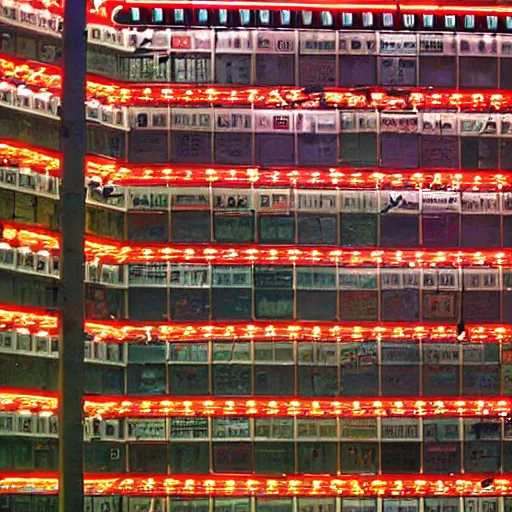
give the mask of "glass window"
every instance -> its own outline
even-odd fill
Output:
[[[342,25],[345,27],[349,27],[353,25],[353,14],[351,13],[343,13],[342,16]]]
[[[363,498],[359,499],[345,498],[341,498],[341,512],[376,512],[377,508],[377,504],[375,499],[367,499]]]
[[[143,363],[166,362],[166,345],[163,343],[148,343],[142,344],[128,343],[128,362],[132,363],[136,362]]]
[[[291,442],[256,442],[254,446],[255,454],[254,468],[257,473],[268,474],[293,474],[295,469],[295,455],[294,444]]]
[[[306,26],[312,25],[313,18],[313,14],[312,11],[301,11],[302,23]]]
[[[278,362],[280,363],[293,362],[294,358],[293,353],[293,343],[285,342],[254,342],[254,357],[256,362]]]
[[[260,24],[264,25],[268,25],[270,22],[270,11],[268,10],[259,10],[258,12],[259,20]]]
[[[291,11],[287,10],[281,10],[280,13],[280,19],[281,25],[286,26],[290,25],[291,21]]]
[[[180,365],[175,365],[170,369],[169,376],[170,394],[177,396],[190,395],[205,395],[209,394],[209,366],[204,364],[203,365],[193,364],[178,364]]]
[[[335,512],[336,508],[336,500],[333,498],[320,498],[298,498],[297,505],[297,512]]]
[[[292,499],[261,498],[256,498],[256,512],[292,512],[293,508],[293,504]]]
[[[496,16],[486,16],[487,26],[488,29],[491,30],[496,31],[498,28],[498,17]]]
[[[255,427],[254,438],[273,439],[292,439],[293,435],[293,418],[255,418]]]
[[[250,508],[249,498],[214,498],[214,508],[213,512],[249,512]]]
[[[166,394],[166,373],[164,365],[129,365],[128,370],[128,394]]]
[[[340,434],[341,439],[377,439],[377,420],[370,418],[371,419],[363,418],[354,419],[340,418],[340,425],[341,429]]]
[[[486,473],[497,472],[500,470],[501,462],[500,441],[466,441],[464,444],[464,468],[467,473]]]
[[[157,242],[168,241],[168,216],[167,212],[155,212],[151,213],[147,212],[128,212],[128,239],[132,241],[143,242],[153,241]]]
[[[223,25],[228,23],[228,11],[225,9],[219,9],[218,14],[219,23]]]
[[[340,347],[341,379],[342,395],[347,396],[378,396],[377,344],[374,341],[366,343],[343,343]]]
[[[208,439],[208,418],[196,417],[198,418],[178,417],[170,417],[170,439]]]
[[[217,364],[213,366],[213,391],[214,395],[247,395],[251,394],[251,369],[250,365],[232,364]]]
[[[383,15],[383,26],[386,28],[392,28],[394,23],[393,16],[394,15],[390,13],[386,13],[384,14]]]
[[[170,343],[170,362],[207,362],[208,354],[208,345],[205,343]]]
[[[367,28],[373,26],[373,13],[369,12],[366,12],[362,14],[362,17],[363,27]]]
[[[465,15],[464,20],[464,24],[466,29],[474,29],[475,27],[475,15]]]
[[[164,288],[130,288],[129,293],[129,304],[130,320],[136,320],[165,321],[167,318],[167,292]]]
[[[298,438],[310,439],[337,438],[337,427],[335,419],[309,419],[297,418],[297,434]]]
[[[383,499],[383,512],[417,512],[419,509],[419,500],[415,499]]]
[[[405,14],[403,15],[403,19],[404,27],[407,28],[414,28],[415,24],[415,15],[413,14]]]
[[[425,512],[459,512],[460,504],[459,498],[424,498],[424,508]]]
[[[184,473],[205,474],[209,472],[209,444],[206,442],[188,442],[184,443],[176,442],[171,442],[170,447],[170,457],[171,473]]]
[[[412,473],[416,473],[420,471],[421,453],[421,444],[414,442],[386,442],[381,444],[382,464],[382,473],[395,473],[399,474]]]
[[[222,361],[230,362],[239,361],[250,361],[250,344],[245,342],[237,342],[229,343],[213,342],[213,362]]]
[[[244,473],[252,471],[253,464],[252,457],[252,450],[251,443],[231,442],[213,442],[213,468],[214,472],[222,472],[231,473],[242,472]]]
[[[419,421],[414,418],[383,418],[381,424],[382,440],[411,439],[420,439],[420,428]]]
[[[298,359],[299,365],[312,365],[312,364],[321,366],[332,365],[337,365],[337,347],[336,343],[322,343],[316,342],[312,343],[300,342],[297,344],[298,352]]]
[[[107,442],[84,443],[84,471],[93,473],[100,472],[121,473],[125,471],[126,464],[125,457],[125,445],[121,443]]]
[[[163,10],[162,8],[154,8],[152,9],[153,15],[153,21],[156,23],[161,23],[164,21]]]
[[[456,16],[454,15],[445,15],[444,20],[445,18],[445,28],[450,29],[455,29],[456,27]]]
[[[298,442],[299,468],[299,473],[308,473],[335,474],[337,471],[337,443],[333,442]]]
[[[291,365],[282,366],[280,365],[270,365],[266,363],[264,364],[256,364],[254,368],[254,377],[255,381],[254,388],[254,394],[262,396],[291,396],[295,394],[295,367]]]
[[[178,498],[171,498],[170,503],[171,512],[209,512],[209,504],[207,498],[194,499],[190,500],[186,500]]]
[[[251,20],[251,11],[246,9],[240,9],[239,11],[240,17],[240,21],[241,25],[249,25]]]
[[[438,474],[442,474],[459,473],[461,470],[461,444],[457,442],[425,442],[423,446],[423,452],[424,456],[423,467],[425,473]]]
[[[213,418],[213,438],[249,438],[250,434],[249,418],[235,417],[237,418]]]
[[[464,430],[465,440],[499,440],[501,436],[501,421],[498,419],[464,419]]]
[[[378,444],[370,442],[341,442],[341,470],[343,474],[360,473],[377,473],[378,469]]]
[[[152,473],[163,474],[167,473],[167,443],[131,443],[129,447],[129,471],[135,473]]]

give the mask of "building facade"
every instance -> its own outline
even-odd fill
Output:
[[[392,1],[340,4],[288,2],[146,3],[108,0],[90,5],[88,35],[86,206],[86,396],[84,431],[87,512],[512,512],[512,125],[512,5],[470,2],[435,5]],[[57,417],[59,269],[59,136],[62,10],[56,3],[0,0],[0,512],[56,512],[58,433]]]

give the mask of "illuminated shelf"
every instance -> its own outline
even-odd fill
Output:
[[[90,495],[177,496],[189,497],[202,496],[250,496],[254,495],[277,497],[289,496],[334,497],[412,497],[435,496],[451,497],[474,496],[505,496],[512,494],[512,474],[495,475],[490,486],[482,489],[482,481],[488,479],[490,475],[434,475],[415,474],[409,475],[284,475],[266,476],[230,474],[197,475],[193,474],[159,475],[85,474],[85,494]],[[54,473],[41,473],[3,472],[0,478],[0,494],[35,493],[52,494],[58,492],[58,475]]]
[[[471,398],[465,397],[445,398],[370,398],[352,399],[343,397],[329,399],[286,397],[248,397],[242,398],[150,396],[143,397],[131,396],[114,396],[104,395],[100,397],[92,395],[84,397],[84,412],[86,416],[105,419],[142,417],[155,418],[182,416],[222,417],[232,416],[269,417],[354,418],[402,417],[508,417],[512,411],[512,399],[503,397],[497,398]],[[58,413],[58,397],[56,393],[38,392],[23,390],[1,389],[0,394],[0,412],[7,413],[51,415]]]
[[[293,187],[315,189],[400,189],[412,187],[416,189],[429,190],[441,189],[483,191],[506,191],[512,189],[512,171],[465,171],[444,169],[412,171],[393,169],[377,169],[373,170],[339,167],[324,168],[306,167],[259,167],[237,166],[159,165],[152,164],[144,165],[132,164],[100,157],[88,156],[86,171],[89,178],[96,177],[105,182],[112,182],[120,186],[169,186],[176,187],[203,186],[224,187]],[[60,176],[60,154],[8,140],[0,140],[0,159],[6,167],[10,165],[57,177]]]
[[[291,245],[235,244],[183,244],[161,243],[146,244],[138,243],[123,243],[91,236],[87,236],[85,242],[86,260],[104,264],[120,264],[151,262],[168,262],[193,264],[260,265],[290,265],[321,266],[376,267],[409,268],[446,267],[489,267],[512,266],[512,249],[479,250],[399,249],[366,248],[314,247]],[[56,233],[36,227],[29,227],[5,223],[3,227],[3,236],[0,240],[12,247],[27,247],[34,251],[44,250],[58,253],[60,236]]]
[[[358,342],[370,340],[411,341],[429,340],[443,342],[458,342],[457,326],[453,325],[373,322],[356,322],[338,323],[334,322],[282,321],[228,322],[224,321],[183,323],[168,323],[121,321],[95,321],[87,320],[85,330],[93,335],[96,342],[120,342],[152,340],[186,342],[216,340],[285,340]],[[0,330],[21,330],[26,333],[35,334],[42,332],[54,335],[58,333],[58,313],[52,314],[35,308],[23,309],[13,305],[1,304],[0,309]],[[469,324],[465,326],[467,335],[466,340],[477,342],[509,342],[512,338],[512,325],[480,325]]]
[[[237,87],[201,86],[173,86],[151,83],[141,84],[123,83],[90,75],[87,84],[88,100],[116,106],[145,106],[150,108],[159,104],[181,106],[207,106],[211,105],[284,108],[301,101],[301,108],[319,108],[320,94],[305,95],[302,87],[263,87],[249,86]],[[473,111],[504,110],[512,108],[512,92],[494,91],[460,91],[424,88],[402,88],[394,93],[392,88],[366,87],[358,89],[325,89],[325,102],[331,107],[357,109],[459,109],[469,109]],[[22,83],[35,91],[42,89],[59,95],[61,86],[61,70],[56,66],[42,65],[0,53],[0,90],[7,88],[11,82]]]

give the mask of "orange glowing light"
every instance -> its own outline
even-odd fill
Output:
[[[512,266],[512,249],[481,250],[437,249],[422,249],[343,248],[332,246],[309,247],[289,245],[229,244],[185,244],[155,243],[150,245],[138,243],[124,243],[87,235],[85,242],[85,255],[87,260],[103,264],[122,264],[151,262],[166,262],[196,264],[239,265],[285,265],[361,267],[419,268],[438,267],[493,267]],[[34,251],[45,250],[58,255],[60,234],[35,226],[27,227],[21,224],[5,223],[1,240],[13,248],[26,247]]]
[[[165,84],[126,83],[107,79],[96,76],[89,76],[87,84],[88,99],[106,105],[127,106],[136,105],[169,106],[211,106],[273,108],[294,108],[296,101],[301,101],[300,107],[318,109],[324,101],[328,106],[343,109],[385,109],[389,110],[404,109],[433,109],[452,108],[455,104],[458,108],[485,112],[492,108],[499,111],[512,108],[512,92],[494,91],[461,91],[412,88],[404,88],[397,93],[381,87],[367,88],[367,92],[356,89],[326,88],[323,93],[305,94],[302,87],[255,87],[193,86],[173,86],[172,90]],[[42,65],[0,53],[0,85],[6,86],[10,83],[23,84],[34,91],[43,90],[59,95],[61,87],[61,71],[57,66]]]
[[[481,482],[489,476],[488,474],[465,474],[439,475],[435,474],[381,475],[377,477],[372,475],[276,475],[202,474],[136,475],[112,474],[85,474],[84,490],[87,495],[164,496],[190,497],[195,496],[272,496],[291,497],[298,496],[361,497],[393,497],[454,496],[506,496],[512,494],[512,474],[504,474],[496,475],[490,488],[482,488]],[[34,492],[41,494],[54,494],[58,492],[58,473],[24,472],[8,471],[0,475],[0,494],[12,494]]]
[[[507,397],[489,398],[460,397],[416,398],[398,398],[366,397],[356,400],[344,397],[330,398],[271,397],[221,398],[207,396],[203,397],[135,396],[92,396],[84,396],[84,413],[86,417],[107,419],[144,417],[149,418],[161,418],[179,416],[223,417],[230,416],[271,417],[358,418],[397,417],[509,417],[512,412],[512,399]],[[0,394],[0,413],[58,414],[58,396],[54,393],[21,390],[1,389]]]
[[[507,191],[512,189],[512,171],[464,171],[445,169],[411,171],[391,169],[360,170],[356,168],[335,167],[327,168],[303,167],[278,167],[264,168],[254,167],[200,166],[141,164],[132,164],[102,157],[87,156],[86,176],[99,178],[104,182],[113,182],[119,186],[171,186],[256,187],[281,186],[314,189],[397,189],[410,188],[428,190],[456,190]],[[6,166],[17,166],[39,173],[58,177],[60,173],[60,153],[33,147],[14,141],[0,139],[0,160]]]
[[[287,321],[254,321],[250,323],[217,321],[187,323],[170,322],[165,324],[154,322],[139,322],[128,320],[116,320],[106,321],[86,320],[85,331],[92,334],[95,342],[144,342],[150,340],[189,342],[216,340],[248,341],[253,340],[275,341],[279,340],[286,341],[358,342],[372,340],[406,341],[417,342],[423,340],[455,343],[459,342],[456,325],[425,324],[378,322],[347,322],[343,323],[302,321],[291,322]],[[20,309],[16,306],[0,304],[0,331],[23,329],[32,334],[45,331],[52,335],[56,335],[58,331],[58,315],[33,308]],[[486,324],[480,325],[466,324],[467,340],[471,342],[512,342],[512,325]]]

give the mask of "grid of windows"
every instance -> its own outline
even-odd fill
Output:
[[[462,473],[473,474],[510,472],[512,468],[512,427],[510,421],[490,418],[469,419],[445,418],[421,419],[417,418],[345,419],[219,417],[215,418],[173,417],[166,419],[130,418],[122,420],[85,420],[85,472],[186,473],[252,473],[269,475],[306,473],[325,474],[394,474],[417,473],[431,474]],[[58,430],[56,418],[13,414],[0,414],[0,437],[3,447],[0,452],[0,466],[3,470],[16,469],[53,470],[57,468]]]
[[[132,395],[169,394],[175,396],[202,395],[223,396],[302,396],[306,397],[409,396],[507,396],[512,393],[512,345],[508,343],[451,343],[439,341],[401,342],[383,340],[353,343],[291,342],[205,342],[123,344],[86,342],[86,358],[87,364],[86,393],[128,394]],[[56,389],[57,340],[42,336],[31,336],[2,331],[0,335],[1,384],[10,388],[26,387]]]

